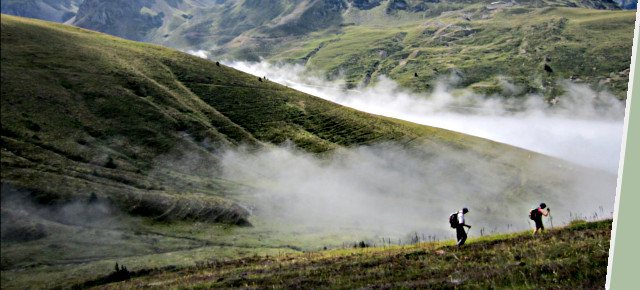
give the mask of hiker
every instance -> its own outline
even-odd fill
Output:
[[[546,212],[543,210],[547,207],[545,203],[541,203],[538,207],[531,209],[529,213],[530,220],[534,220],[535,224],[535,229],[532,235],[536,235],[539,229],[542,233],[544,230],[544,228],[542,220],[542,216],[548,216],[549,212],[550,212],[550,208],[547,208]]]
[[[469,211],[466,207],[456,213],[453,213],[450,217],[450,223],[451,227],[456,229],[457,242],[457,246],[463,246],[467,238],[467,234],[465,231],[464,227],[471,228],[471,226],[466,224],[464,218],[464,214],[468,213]]]

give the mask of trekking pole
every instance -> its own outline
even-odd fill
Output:
[[[553,228],[552,215],[551,217],[550,211],[550,207],[548,210],[548,213],[551,225],[551,228]]]

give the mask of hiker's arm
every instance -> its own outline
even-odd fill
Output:
[[[545,216],[548,216],[550,209],[547,209],[546,213],[543,211],[540,212]]]

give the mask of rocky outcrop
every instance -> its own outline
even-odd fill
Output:
[[[380,5],[382,1],[383,0],[349,0],[348,2],[352,4],[354,8],[355,7],[361,10],[368,10],[376,7]]]
[[[145,40],[145,36],[149,31],[162,25],[164,15],[162,12],[156,13],[150,10],[144,11],[143,8],[151,6],[156,0],[116,0],[112,1],[90,0],[85,0],[79,7],[74,25],[85,28],[133,40]]]
[[[6,14],[39,19],[56,22],[64,22],[75,16],[79,6],[82,2],[82,0],[50,0],[46,1],[40,0],[25,0],[21,1],[1,1],[1,13]]]

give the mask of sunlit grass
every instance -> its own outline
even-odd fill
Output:
[[[271,256],[256,256],[234,261],[220,262],[188,268],[177,272],[167,272],[139,278],[119,284],[113,284],[108,288],[121,288],[150,286],[203,288],[210,287],[347,287],[380,286],[403,287],[549,287],[600,287],[604,285],[611,225],[611,220],[586,223],[588,227],[571,226],[552,230],[536,237],[524,232],[507,235],[500,235],[469,240],[464,247],[458,248],[451,241],[427,243],[405,246],[391,246],[371,248],[344,248],[299,254]]]
[[[407,17],[401,25],[387,24],[383,26],[369,23],[362,23],[358,26],[345,26],[336,35],[308,37],[302,42],[291,41],[289,47],[272,56],[271,60],[289,60],[294,62],[302,58],[308,63],[307,67],[325,72],[330,78],[343,73],[349,86],[355,86],[363,82],[368,74],[373,82],[379,75],[387,75],[405,87],[420,91],[431,91],[436,81],[455,72],[462,76],[459,86],[471,88],[486,95],[502,93],[497,79],[506,76],[508,81],[522,88],[522,93],[535,93],[544,95],[548,98],[559,95],[561,91],[555,82],[572,78],[591,85],[596,89],[607,89],[613,91],[620,99],[625,99],[628,76],[625,70],[629,68],[633,31],[634,12],[559,7],[555,8],[522,8],[518,7],[489,10],[482,5],[471,4],[461,9],[447,13],[432,15],[419,20]],[[541,68],[547,58],[555,73],[549,75]],[[396,18],[385,18],[390,24]],[[494,84],[489,87],[478,84]],[[601,81],[606,81],[606,86],[602,86]]]

